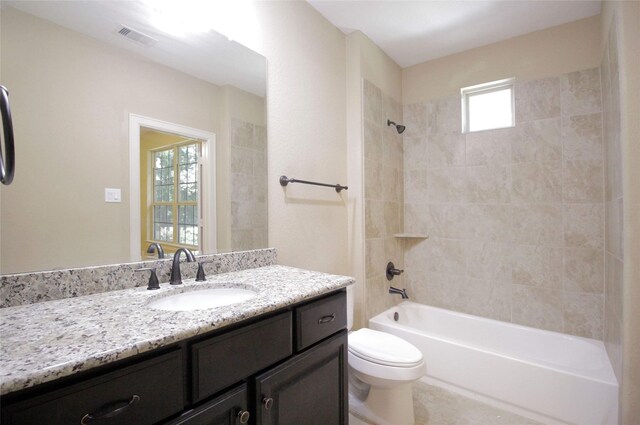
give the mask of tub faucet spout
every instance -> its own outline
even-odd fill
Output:
[[[392,294],[397,294],[401,295],[402,299],[407,299],[409,298],[406,292],[406,289],[401,289],[403,290],[394,287],[390,287],[389,289],[389,293]]]

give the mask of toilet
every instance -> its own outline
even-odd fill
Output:
[[[353,321],[353,287],[347,287],[348,313],[348,327],[350,332],[348,338],[349,400],[349,411],[355,417],[377,425],[415,425],[412,394],[412,383],[426,374],[426,367],[421,351],[408,342],[394,335],[365,328],[351,332]]]

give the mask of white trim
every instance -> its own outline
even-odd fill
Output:
[[[203,189],[201,194],[204,210],[207,214],[202,218],[204,227],[207,231],[202,237],[202,253],[217,253],[216,236],[216,164],[215,151],[216,135],[210,132],[159,120],[134,114],[129,114],[129,159],[130,203],[130,251],[131,261],[141,261],[142,242],[140,238],[141,230],[140,177],[140,128],[143,127],[166,132],[179,134],[205,141],[202,145],[202,163],[208,163],[210,167],[204,167],[202,178]],[[210,185],[208,191],[206,185]]]
[[[462,133],[466,133],[503,128],[515,127],[515,78],[509,78],[507,79],[499,80],[467,87],[461,89],[462,127]],[[511,125],[500,127],[469,131],[469,125],[470,120],[469,117],[470,113],[469,108],[469,97],[503,90],[507,88],[511,90]]]

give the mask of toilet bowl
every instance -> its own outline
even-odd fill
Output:
[[[415,425],[412,392],[412,383],[426,374],[426,366],[421,351],[408,342],[394,335],[365,328],[349,333],[348,340],[349,402],[349,412],[356,417],[377,425]],[[353,300],[350,286],[347,290],[348,312],[348,329],[352,328]]]

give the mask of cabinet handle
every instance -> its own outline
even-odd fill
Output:
[[[237,415],[237,419],[240,424],[244,424],[248,423],[250,417],[250,413],[247,411],[246,410],[244,411],[240,410]]]
[[[335,321],[335,314],[333,313],[330,315],[328,315],[324,316],[318,320],[318,324],[322,324],[332,322],[334,319]]]
[[[274,398],[264,398],[263,401],[264,408],[267,410],[270,410],[273,405],[274,400],[272,399]]]
[[[121,401],[113,403],[109,405],[95,413],[90,414],[86,414],[82,417],[81,421],[81,425],[87,425],[94,421],[99,420],[110,418],[114,417],[122,413],[130,407],[134,405],[140,401],[140,397],[137,395],[133,395],[129,401]]]

